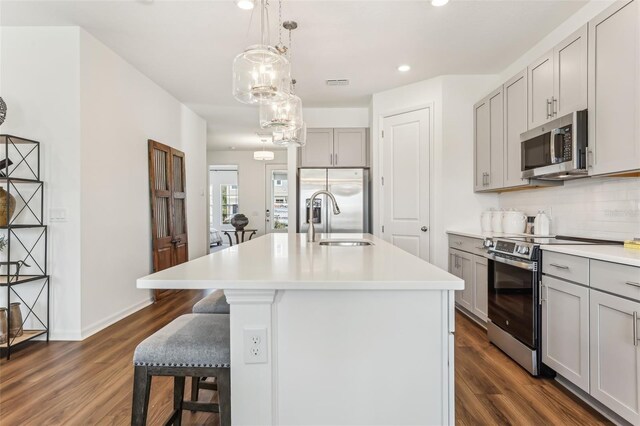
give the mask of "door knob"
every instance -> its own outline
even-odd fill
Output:
[[[421,229],[422,232],[426,232],[428,231],[428,227],[426,226],[422,226]]]

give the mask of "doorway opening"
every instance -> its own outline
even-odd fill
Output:
[[[210,253],[223,249],[228,242],[225,242],[222,231],[227,230],[232,230],[233,227],[230,222],[231,217],[239,212],[238,165],[212,165],[209,169],[209,222],[210,226],[209,239]]]

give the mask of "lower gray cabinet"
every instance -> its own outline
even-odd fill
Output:
[[[614,411],[632,424],[640,424],[640,351],[638,347],[638,329],[637,318],[640,313],[640,303],[600,292],[592,289],[590,295],[590,369],[591,395]]]
[[[473,282],[473,255],[468,253],[453,249],[449,250],[450,255],[449,270],[452,274],[464,280],[465,282],[465,289],[456,291],[455,301],[470,312],[473,312],[473,293],[474,289]]]
[[[486,322],[488,318],[488,262],[487,258],[475,255],[473,255],[473,271],[474,277],[473,284],[474,282],[473,293],[473,312],[477,317]]]
[[[542,279],[542,292],[541,296],[542,310],[542,362],[552,368],[559,374],[586,392],[589,392],[589,288],[544,275]]]

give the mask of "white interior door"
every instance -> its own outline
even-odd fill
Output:
[[[382,189],[384,209],[383,238],[395,245],[425,260],[429,260],[429,156],[431,137],[430,108],[426,108],[384,118],[383,129],[383,176]]]
[[[269,164],[265,166],[266,176],[266,194],[265,221],[265,233],[278,232],[288,232],[288,204],[289,200],[288,195],[288,174],[287,165]]]

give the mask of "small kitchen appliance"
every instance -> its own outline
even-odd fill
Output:
[[[587,109],[571,113],[538,127],[521,134],[521,162],[522,178],[534,178],[542,180],[563,180],[587,176]]]

